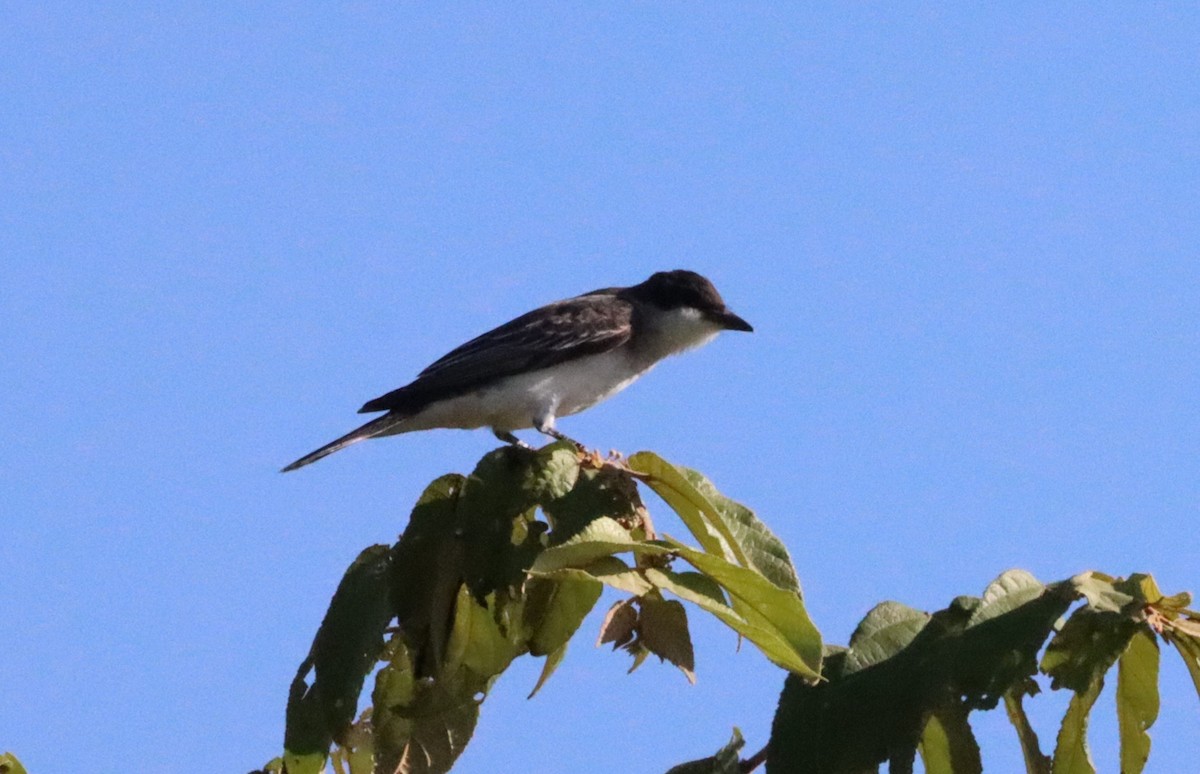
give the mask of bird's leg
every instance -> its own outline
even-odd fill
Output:
[[[533,425],[537,431],[558,441],[566,441],[572,444],[580,451],[585,451],[585,447],[579,442],[564,435],[553,426],[553,421],[549,419],[542,419],[534,418]]]
[[[520,448],[529,449],[532,448],[523,441],[517,437],[511,432],[493,428],[492,432],[498,439],[504,442]]]

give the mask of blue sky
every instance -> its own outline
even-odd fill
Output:
[[[488,433],[436,432],[370,442],[286,477],[277,468],[356,425],[359,404],[402,383],[457,343],[538,304],[601,286],[635,283],[659,268],[705,272],[755,328],[668,363],[612,401],[560,425],[592,447],[651,450],[707,473],[725,493],[753,507],[791,547],[813,616],[828,640],[845,643],[859,617],[883,598],[933,610],[1015,566],[1052,581],[1089,569],[1154,572],[1165,590],[1198,589],[1200,218],[1200,14],[1184,5],[707,4],[442,5],[363,2],[315,9],[280,3],[68,4],[6,3],[0,33],[0,387],[2,527],[0,742],[35,771],[245,771],[278,752],[286,687],[343,569],[362,546],[394,539],[425,482],[446,471],[465,471],[495,443]],[[459,771],[656,771],[717,748],[739,724],[754,749],[765,742],[782,674],[696,614],[699,684],[651,662],[629,677],[624,656],[591,649],[593,618],[544,692],[526,702],[540,664],[519,664],[497,684]],[[1196,698],[1174,653],[1164,653],[1164,706],[1147,771],[1174,773],[1194,764]],[[1000,715],[976,719],[989,772],[1017,766],[1015,741]],[[1116,769],[1111,693],[1100,699],[1091,736],[1100,770]],[[1035,718],[1048,747],[1064,702],[1053,696]]]

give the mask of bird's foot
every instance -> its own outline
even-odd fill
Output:
[[[493,429],[493,434],[500,440],[513,446],[531,451],[531,446],[520,439],[511,432]]]

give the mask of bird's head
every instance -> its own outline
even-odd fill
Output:
[[[665,312],[677,312],[703,321],[718,329],[751,332],[754,328],[742,318],[729,310],[721,296],[710,281],[698,273],[686,270],[674,270],[655,273],[643,282],[630,288],[628,292],[637,298]]]

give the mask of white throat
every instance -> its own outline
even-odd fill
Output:
[[[698,309],[690,307],[683,307],[667,311],[653,311],[647,314],[638,344],[639,355],[653,361],[700,346],[712,340],[721,330],[721,326],[705,318]]]

